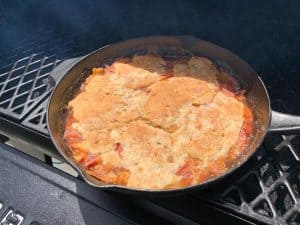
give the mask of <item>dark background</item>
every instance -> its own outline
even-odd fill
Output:
[[[300,114],[300,90],[298,86],[300,82],[300,21],[300,1],[262,1],[258,0],[246,1],[193,1],[189,0],[183,1],[124,1],[120,0],[92,1],[19,1],[1,0],[0,5],[0,68],[14,61],[19,56],[9,57],[13,49],[21,47],[25,43],[29,43],[38,35],[46,35],[49,41],[60,39],[60,42],[53,42],[54,47],[61,48],[72,38],[73,43],[69,44],[70,51],[66,52],[54,51],[58,58],[67,58],[82,54],[110,43],[134,37],[163,34],[168,35],[176,35],[189,34],[214,43],[229,49],[243,58],[260,74],[267,85],[272,99],[272,105],[274,109],[286,111],[291,113]]]

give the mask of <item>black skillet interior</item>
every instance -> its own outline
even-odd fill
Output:
[[[227,175],[240,166],[253,154],[262,141],[269,125],[270,111],[269,98],[263,83],[253,69],[245,62],[227,50],[210,43],[188,36],[171,37],[165,36],[158,36],[154,37],[150,37],[134,39],[111,45],[95,51],[82,59],[72,67],[56,85],[49,102],[47,116],[48,127],[52,139],[58,150],[65,158],[83,177],[89,184],[98,187],[130,193],[172,193],[195,189],[201,189]],[[64,122],[66,111],[66,105],[72,98],[82,83],[91,72],[92,68],[111,63],[114,59],[139,54],[145,54],[148,53],[158,54],[165,57],[181,57],[193,55],[207,57],[217,64],[220,68],[230,73],[240,84],[247,92],[247,100],[251,109],[254,114],[255,122],[253,137],[244,155],[236,161],[235,165],[223,175],[212,179],[201,184],[190,187],[171,190],[158,191],[154,190],[140,190],[106,184],[84,173],[69,156],[69,151],[63,140]]]

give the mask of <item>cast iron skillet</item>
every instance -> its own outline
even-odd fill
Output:
[[[262,142],[267,132],[295,133],[300,130],[300,117],[280,113],[271,110],[270,105],[270,100],[266,89],[261,79],[249,65],[237,56],[225,49],[208,42],[189,36],[154,36],[129,40],[101,48],[82,58],[69,69],[55,86],[48,105],[47,118],[48,128],[53,142],[58,150],[63,156],[79,173],[88,184],[103,189],[107,189],[134,194],[146,194],[165,193],[167,194],[180,193],[195,189],[201,189],[220,180],[234,171],[247,161],[256,151]],[[69,154],[69,150],[63,141],[64,121],[66,114],[66,105],[72,98],[86,77],[91,73],[91,69],[112,62],[117,58],[129,56],[136,54],[144,54],[147,53],[153,53],[168,57],[172,56],[179,57],[194,55],[208,57],[222,69],[230,73],[240,84],[247,92],[246,98],[253,113],[255,122],[253,136],[247,149],[246,153],[235,162],[233,167],[224,174],[220,176],[193,186],[169,190],[143,190],[125,187],[118,185],[107,184],[98,180],[87,174],[73,161]]]

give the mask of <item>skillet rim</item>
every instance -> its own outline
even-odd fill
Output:
[[[48,101],[47,108],[47,113],[46,117],[49,134],[54,145],[58,151],[63,157],[79,174],[89,185],[105,190],[113,190],[121,192],[134,193],[139,193],[143,194],[146,193],[151,194],[166,193],[170,194],[195,190],[195,189],[200,190],[212,185],[220,181],[229,176],[243,166],[256,153],[258,149],[261,145],[267,133],[271,123],[271,108],[269,95],[265,85],[261,78],[251,66],[245,61],[237,55],[226,49],[213,43],[197,38],[193,36],[186,35],[180,36],[170,36],[161,35],[157,36],[150,36],[134,38],[123,41],[120,41],[100,48],[93,51],[82,57],[72,65],[56,83],[52,90],[51,94]],[[191,41],[201,42],[218,49],[218,51],[222,51],[232,56],[239,61],[238,63],[248,67],[248,69],[253,75],[255,74],[264,91],[265,96],[267,100],[268,112],[267,124],[259,141],[257,141],[253,151],[246,157],[243,157],[241,161],[237,164],[229,169],[224,173],[220,175],[207,180],[201,183],[185,187],[169,189],[150,189],[128,188],[130,187],[114,184],[103,184],[103,185],[94,183],[84,171],[70,159],[63,149],[58,145],[55,139],[50,125],[51,123],[49,119],[50,109],[52,105],[53,97],[61,82],[67,75],[71,70],[76,69],[76,66],[86,59],[102,51],[102,50],[118,44],[124,44],[127,42],[131,42],[150,39],[160,39],[162,38],[173,38],[185,41]],[[91,178],[96,180],[96,178]],[[104,183],[106,182],[100,181]]]

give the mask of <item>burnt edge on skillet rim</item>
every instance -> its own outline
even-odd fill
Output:
[[[100,48],[87,55],[82,57],[78,60],[74,60],[74,64],[71,63],[70,68],[66,69],[63,76],[55,85],[48,102],[47,111],[47,122],[50,136],[55,146],[67,161],[81,176],[89,185],[103,189],[111,190],[129,193],[142,194],[147,193],[151,194],[162,193],[168,194],[182,193],[186,191],[199,190],[207,187],[221,180],[230,175],[241,167],[248,159],[252,157],[262,142],[270,125],[271,112],[269,96],[265,86],[261,79],[251,67],[244,61],[236,55],[225,49],[209,42],[204,41],[191,36],[150,36],[150,37],[131,39],[126,41],[120,42]],[[141,54],[149,53],[162,55],[164,57],[172,55],[175,56],[174,54],[170,54],[170,51],[165,52],[157,46],[160,40],[165,40],[166,44],[168,39],[179,42],[179,46],[174,46],[174,49],[180,47],[182,48],[182,54],[175,54],[178,57],[197,55],[191,50],[195,48],[194,44],[202,44],[209,48],[211,48],[219,54],[223,54],[223,57],[228,57],[246,70],[258,79],[256,82],[261,85],[260,90],[264,91],[265,102],[268,113],[264,126],[264,130],[254,124],[254,127],[262,132],[256,139],[255,141],[251,140],[252,146],[246,149],[245,152],[234,161],[232,166],[224,173],[220,175],[207,180],[201,183],[186,187],[171,189],[144,189],[130,188],[126,186],[105,183],[87,174],[82,170],[80,165],[76,164],[69,155],[69,149],[62,141],[61,148],[55,139],[55,135],[50,126],[50,110],[53,106],[53,96],[57,94],[57,90],[61,83],[79,64],[83,64],[90,58],[101,53],[110,48],[124,47],[127,51],[127,54],[123,54],[117,53],[113,56],[109,57],[105,57],[97,62],[93,62],[94,65],[90,68],[86,68],[80,72],[77,71],[78,76],[71,82],[76,84],[71,87],[69,86],[61,99],[63,102],[63,109],[61,106],[59,111],[63,113],[56,118],[59,123],[61,123],[61,129],[64,124],[64,120],[67,112],[66,103],[70,101],[78,91],[79,87],[86,78],[90,75],[92,67],[101,66],[108,64],[121,57],[131,56],[135,54]],[[238,82],[242,88],[246,89],[248,94],[249,83],[245,83],[231,68],[225,61],[215,59],[206,55],[199,54],[199,55],[210,59],[220,68],[231,74]],[[136,42],[137,48],[125,48],[126,44],[131,44]],[[148,41],[147,46],[143,46],[138,42],[144,42]],[[146,47],[153,47],[154,44],[152,51],[146,50]],[[254,112],[254,122],[258,119]],[[253,106],[249,108],[253,111]],[[178,48],[175,52],[178,53]]]

